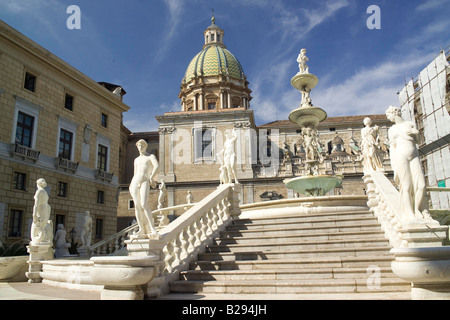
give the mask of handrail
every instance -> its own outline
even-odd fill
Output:
[[[134,223],[128,227],[90,246],[88,250],[90,255],[99,255],[114,254],[125,246],[125,240],[138,229],[138,224]],[[185,211],[189,208],[193,207],[195,203],[190,204],[183,204],[165,208],[158,209],[153,211],[152,212],[153,217],[159,219],[155,219],[156,229],[159,230],[165,227],[170,222],[167,216],[170,212],[175,211],[180,209],[184,209]]]
[[[241,213],[239,206],[239,196],[241,189],[241,184],[224,184],[219,186],[216,190],[196,204],[182,215],[159,232],[161,237],[157,240],[150,240],[150,242],[155,241],[155,243],[162,242],[162,254],[161,261],[164,267],[159,274],[164,277],[164,283],[158,286],[164,289],[173,278],[180,272],[188,268],[189,264],[206,245],[237,216]]]
[[[368,187],[366,191],[368,198],[367,204],[377,218],[390,243],[394,248],[407,247],[430,246],[440,246],[446,237],[446,232],[448,232],[448,226],[441,226],[438,221],[427,218],[416,218],[412,219],[405,216],[404,215],[400,200],[400,193],[395,187],[387,178],[384,172],[379,171],[375,171],[370,173],[366,173],[363,178]]]

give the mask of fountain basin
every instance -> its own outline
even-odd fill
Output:
[[[298,74],[294,76],[291,80],[291,85],[298,90],[303,91],[305,87],[312,89],[317,85],[319,81],[317,77],[317,76],[314,75],[309,73],[303,73],[305,74],[298,73]]]
[[[327,118],[327,113],[322,109],[317,107],[311,106],[313,107],[303,107],[293,110],[289,115],[289,120],[294,123],[298,124],[301,128],[306,127],[315,127],[321,122]]]
[[[316,175],[312,176],[306,176],[298,177],[290,179],[285,179],[284,182],[287,188],[294,190],[296,192],[309,196],[323,196],[333,189],[342,185],[343,179],[341,176],[321,175]]]

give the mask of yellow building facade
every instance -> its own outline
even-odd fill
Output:
[[[73,228],[76,232],[80,217],[89,210],[93,221],[92,243],[115,233],[120,147],[120,131],[123,113],[130,109],[122,100],[125,91],[119,86],[96,82],[46,50],[0,20],[0,149],[0,241],[7,244],[27,242],[29,237],[37,178],[44,178],[48,185],[46,189],[50,196],[51,218],[55,227],[62,222],[69,233]]]

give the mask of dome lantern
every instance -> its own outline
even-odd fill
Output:
[[[205,41],[203,48],[210,45],[217,45],[221,46],[225,48],[225,46],[223,42],[224,31],[219,27],[215,24],[215,20],[214,13],[211,19],[211,25],[204,31]]]

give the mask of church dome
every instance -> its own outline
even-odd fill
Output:
[[[184,81],[187,83],[196,77],[205,76],[203,77],[212,76],[216,76],[223,75],[240,80],[245,80],[245,75],[242,66],[236,57],[229,51],[221,45],[212,44],[207,46],[193,58],[188,67],[185,74]]]

